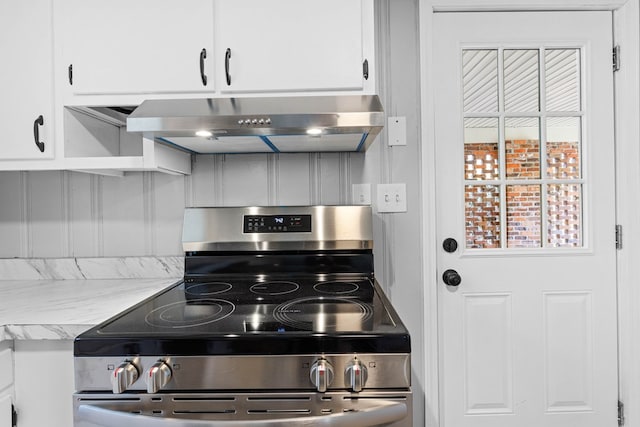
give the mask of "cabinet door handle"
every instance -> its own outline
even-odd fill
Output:
[[[42,115],[39,115],[34,122],[33,128],[35,144],[39,148],[40,152],[44,152],[45,148],[45,146],[44,142],[40,142],[39,139],[39,126],[41,126],[44,124],[44,120]]]
[[[225,65],[226,81],[228,86],[232,85],[231,84],[230,67],[231,49],[227,47],[225,55]]]
[[[207,77],[204,72],[204,65],[205,67],[204,60],[207,58],[206,49],[203,48],[200,53],[200,71],[202,82],[202,83],[205,87],[207,84]]]
[[[68,76],[69,84],[72,85],[73,85],[73,64],[70,64],[68,67]]]
[[[365,80],[368,80],[369,76],[369,64],[367,59],[365,59],[363,63],[363,76]]]

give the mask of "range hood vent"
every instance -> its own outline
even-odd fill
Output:
[[[283,152],[314,152],[365,151],[384,126],[384,114],[378,95],[342,95],[335,96],[180,99],[145,101],[126,118],[127,131],[144,133],[156,139],[196,153]]]

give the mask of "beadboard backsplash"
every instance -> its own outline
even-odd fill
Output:
[[[131,172],[120,178],[73,172],[54,171],[34,172],[0,172],[0,258],[62,258],[160,256],[178,256],[182,254],[181,241],[183,207],[208,206],[349,204],[351,200],[351,183],[360,183],[364,153],[306,153],[302,154],[270,154],[202,155],[194,157],[192,176],[180,176],[149,172]]]

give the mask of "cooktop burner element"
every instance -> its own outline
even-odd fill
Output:
[[[222,320],[233,313],[235,309],[235,305],[228,301],[220,299],[197,299],[199,300],[179,301],[167,304],[152,310],[145,317],[145,322],[150,326],[162,328],[190,328],[205,325]]]
[[[310,297],[293,300],[276,307],[273,313],[274,318],[286,325],[302,330],[307,330],[317,332],[339,332],[370,330],[372,326],[369,322],[373,314],[372,307],[358,300],[338,297]]]
[[[224,293],[232,289],[232,284],[225,282],[205,282],[203,283],[198,283],[192,284],[186,287],[185,292],[190,295],[203,297],[205,296],[216,295]]]
[[[335,295],[340,295],[351,294],[355,292],[359,289],[359,285],[355,283],[351,282],[331,281],[333,282],[322,282],[315,284],[313,288],[319,293]]]
[[[270,282],[257,283],[250,287],[250,291],[256,294],[261,295],[266,295],[270,296],[283,295],[291,293],[297,291],[300,287],[297,283],[289,281],[268,281]]]

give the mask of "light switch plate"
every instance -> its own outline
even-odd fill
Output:
[[[377,210],[379,213],[402,212],[407,212],[406,189],[406,183],[398,183],[396,184],[379,184],[377,187]]]
[[[371,205],[371,185],[368,183],[364,183],[362,184],[352,184],[352,203],[356,205]]]
[[[388,124],[387,128],[388,134],[388,146],[403,145],[407,145],[406,134],[406,117],[400,116],[395,116],[391,117],[388,117]]]

